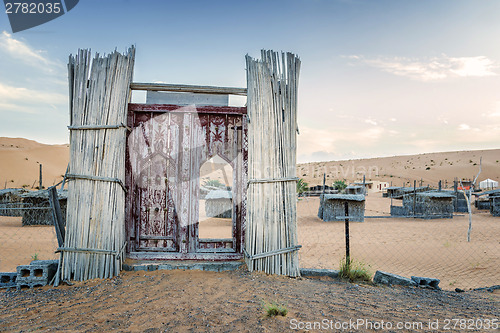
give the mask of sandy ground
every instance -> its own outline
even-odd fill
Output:
[[[322,325],[325,331],[339,332],[335,325],[348,325],[351,320],[356,326],[347,326],[346,332],[372,332],[376,325],[392,325],[393,329],[386,332],[444,332],[476,331],[479,324],[499,317],[500,293],[496,292],[441,292],[418,288],[388,287],[349,283],[327,279],[286,278],[244,271],[214,273],[216,272],[180,271],[126,272],[114,279],[79,282],[73,286],[47,287],[25,291],[0,291],[0,331],[35,332],[221,332],[261,332],[320,331],[304,329],[317,322]],[[263,309],[264,302],[276,302],[284,305],[288,311],[286,317],[267,317]],[[470,325],[468,330],[461,329],[450,319],[462,319]],[[429,329],[429,320],[435,325]],[[394,329],[399,326],[407,329]]]
[[[57,248],[57,243],[54,226],[22,226],[22,217],[0,217],[0,272],[15,272],[17,265],[24,265],[35,259],[57,259],[56,254],[54,252]]]
[[[333,325],[354,320],[411,324],[413,329],[394,329],[388,331],[475,331],[479,322],[499,318],[499,291],[454,293],[455,288],[469,289],[500,284],[500,218],[474,210],[471,242],[466,241],[468,218],[464,215],[445,220],[391,219],[367,219],[362,223],[350,223],[351,256],[369,266],[372,272],[382,270],[406,276],[416,275],[440,278],[443,292],[414,288],[395,288],[347,283],[335,280],[276,277],[243,271],[220,273],[193,271],[124,272],[115,279],[79,282],[74,286],[46,287],[21,292],[0,290],[0,331],[35,331],[106,332],[111,330],[123,332],[234,332],[285,332],[313,321],[332,320]],[[480,178],[500,179],[500,150],[404,156],[371,160],[345,161],[300,165],[298,174],[313,185],[321,183],[323,171],[330,170],[329,182],[336,178],[360,180],[360,172],[376,165],[377,176],[368,178],[391,181],[396,185],[416,179],[432,184],[441,179],[451,181],[455,177],[472,178],[477,172],[479,156],[483,156],[483,172]],[[22,139],[0,138],[0,185],[16,186],[31,185],[38,177],[38,163],[44,164],[44,184],[51,185],[59,180],[67,165],[67,146],[49,146]],[[343,222],[324,222],[317,218],[319,198],[305,198],[298,202],[298,220],[301,267],[337,268],[345,252]],[[34,259],[52,259],[57,246],[53,226],[21,227],[21,218],[0,216],[0,271],[15,271],[16,265],[27,264]],[[225,219],[202,219],[201,237],[224,237],[230,230]],[[378,194],[369,194],[366,204],[366,215],[389,215],[390,200]],[[271,301],[283,302],[289,311],[287,317],[267,318],[261,303]],[[446,319],[475,319],[473,325],[464,329],[453,325],[445,327]],[[370,332],[369,326],[361,325],[345,331]],[[205,165],[207,175],[214,172],[215,165]],[[429,321],[438,322],[438,329],[429,328]],[[225,180],[224,173],[217,172],[215,179]]]
[[[471,243],[467,242],[468,215],[456,216],[452,219],[429,220],[390,218],[366,218],[364,223],[356,222],[350,223],[350,235],[351,257],[366,264],[372,273],[379,270],[407,276],[421,276],[439,278],[443,289],[453,290],[458,287],[464,289],[484,287],[500,284],[500,238],[500,218],[492,216],[486,212],[474,210]],[[345,256],[345,235],[343,222],[323,222],[316,216],[319,205],[319,198],[306,198],[298,201],[298,227],[301,267],[338,269],[340,260]],[[0,271],[14,271],[17,265],[29,263],[33,258],[44,259],[56,258],[54,251],[57,245],[53,227],[47,226],[21,227],[21,218],[11,217],[0,217]],[[209,238],[230,237],[231,229],[229,219],[202,219],[200,230],[200,238]],[[381,194],[372,194],[367,197],[366,206],[366,215],[389,215],[390,198],[381,198]]]
[[[433,220],[390,218],[368,218],[363,222],[350,222],[350,237],[351,257],[368,265],[373,273],[377,270],[385,271],[409,277],[414,276],[432,277],[441,279],[441,287],[445,289],[482,287],[500,284],[500,274],[497,269],[500,265],[500,218],[491,216],[488,212],[474,210],[471,243],[467,242],[468,215],[456,216],[452,219],[437,219]],[[343,222],[323,222],[316,216],[319,205],[319,198],[308,198],[300,200],[298,208],[299,243],[303,245],[300,255],[301,267],[337,268],[341,259],[345,256],[345,226]],[[382,198],[380,194],[370,194],[367,198],[365,215],[389,216],[390,199]]]

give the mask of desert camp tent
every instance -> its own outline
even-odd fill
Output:
[[[479,183],[480,189],[490,189],[497,188],[498,186],[498,182],[491,179],[487,179],[485,180],[484,180]]]

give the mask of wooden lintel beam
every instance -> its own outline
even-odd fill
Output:
[[[213,94],[232,95],[236,95],[247,96],[247,88],[227,87],[203,86],[190,85],[172,84],[148,83],[142,83],[134,82],[130,84],[130,89],[133,90],[158,91],[186,92],[197,93]]]

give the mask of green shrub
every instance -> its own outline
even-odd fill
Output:
[[[287,308],[284,304],[280,304],[276,302],[263,302],[263,307],[266,314],[266,316],[271,317],[280,315],[282,316],[286,316],[288,312]]]
[[[334,181],[333,184],[334,189],[340,191],[344,190],[347,186],[347,184],[345,180],[336,180],[338,181]]]
[[[203,185],[206,186],[210,186],[219,188],[223,189],[226,188],[225,184],[216,179],[209,179],[205,181],[204,181]]]
[[[358,281],[362,281],[371,282],[371,273],[368,268],[364,263],[350,259],[351,260],[346,260],[346,258],[343,258],[340,263],[339,276],[340,278],[348,280],[352,282]]]
[[[296,186],[297,195],[301,196],[300,195],[308,190],[308,183],[302,178],[298,180]]]

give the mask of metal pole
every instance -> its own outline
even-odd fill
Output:
[[[365,175],[363,175],[363,189],[365,197],[367,193],[366,190],[366,184]]]
[[[39,190],[42,190],[43,189],[42,180],[42,164],[40,164],[39,167]]]
[[[414,192],[413,207],[413,217],[415,217],[416,211],[416,180],[414,180]]]
[[[350,250],[349,231],[349,213],[348,202],[346,201],[344,202],[345,214],[345,233],[346,253],[346,262],[349,266],[350,264]]]

